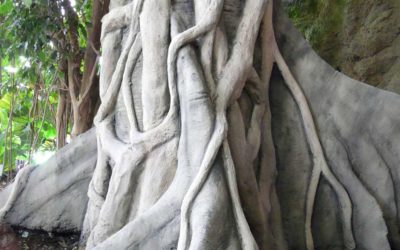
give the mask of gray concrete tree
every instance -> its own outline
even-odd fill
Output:
[[[100,88],[101,105],[95,119],[95,128],[79,137],[43,165],[24,168],[18,175],[14,183],[0,193],[1,219],[11,224],[49,231],[81,231],[81,244],[89,249],[290,249],[338,248],[382,249],[399,248],[398,212],[400,199],[399,159],[400,155],[400,97],[353,80],[335,71],[314,53],[273,0],[184,0],[180,1],[138,0],[131,1],[111,0],[110,11],[103,19]]]

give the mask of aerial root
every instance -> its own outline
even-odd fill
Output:
[[[252,0],[247,2],[243,12],[257,12],[257,19],[244,14],[239,25],[236,43],[233,47],[229,61],[224,54],[220,56],[223,60],[217,65],[221,74],[220,80],[215,85],[211,68],[206,67],[215,55],[226,50],[218,37],[220,31],[217,27],[224,0],[210,1],[206,9],[205,14],[194,27],[179,33],[177,15],[171,14],[171,27],[172,39],[168,52],[167,64],[168,80],[168,86],[170,94],[170,107],[167,115],[160,125],[144,133],[138,131],[130,86],[130,76],[135,64],[139,51],[135,54],[131,48],[133,43],[138,43],[137,35],[139,31],[132,26],[126,46],[121,54],[109,88],[105,96],[106,104],[100,108],[98,121],[102,121],[107,117],[114,106],[122,82],[124,103],[128,112],[128,116],[131,127],[130,142],[130,149],[139,150],[135,155],[142,156],[169,139],[174,137],[178,130],[176,126],[178,101],[176,82],[176,62],[178,53],[181,47],[193,41],[202,35],[206,34],[201,49],[201,63],[212,98],[215,86],[217,95],[215,127],[200,165],[199,170],[183,199],[181,210],[181,227],[178,245],[178,249],[186,249],[188,246],[190,210],[197,195],[202,188],[211,170],[216,157],[222,146],[225,171],[239,233],[242,240],[242,249],[256,249],[257,247],[248,225],[241,206],[238,193],[234,165],[226,137],[227,129],[227,123],[225,115],[225,109],[232,101],[237,99],[245,86],[246,79],[251,83],[246,86],[248,93],[254,97],[257,104],[253,111],[251,125],[246,140],[252,146],[251,153],[252,158],[256,157],[260,144],[259,138],[261,121],[265,109],[263,96],[257,96],[257,92],[264,92],[263,83],[255,70],[251,67],[252,57],[248,56],[254,49],[254,45],[258,32],[258,28],[263,14],[265,0]],[[351,203],[346,191],[333,174],[327,165],[311,113],[305,97],[292,75],[275,44],[273,48],[273,55],[283,76],[299,107],[302,117],[308,142],[314,157],[314,167],[308,190],[305,227],[307,248],[312,250],[313,246],[311,227],[311,220],[316,191],[321,174],[329,181],[338,196],[342,212],[343,226],[346,248],[354,248],[354,241],[351,229]],[[131,176],[142,158],[138,157],[125,174]],[[98,246],[105,246],[121,233],[117,233]],[[120,230],[131,230],[132,225],[140,221],[136,221],[129,223]],[[116,137],[109,128],[104,137]],[[115,182],[112,176],[110,185]],[[130,185],[124,181],[125,187]],[[241,36],[245,33],[249,36]]]
[[[133,11],[131,19],[130,31],[117,63],[115,70],[112,76],[111,82],[104,94],[101,98],[102,102],[99,108],[96,116],[94,120],[94,123],[96,126],[108,116],[114,107],[118,96],[123,78],[124,72],[129,55],[131,51],[132,60],[136,54],[140,52],[141,46],[141,42],[139,30],[139,24],[138,20],[139,16],[142,6],[144,0],[133,1]],[[132,51],[132,46],[134,49]]]
[[[173,220],[179,212],[180,206],[180,201],[177,197],[176,192],[170,189],[151,207],[142,214],[133,220],[129,222],[118,231],[93,248],[95,250],[124,249],[128,249],[130,248],[137,249],[139,244],[145,240],[150,235],[152,235],[164,227]]]
[[[89,195],[93,201],[92,206],[100,206],[99,214],[91,224],[92,226],[90,235],[88,239],[87,246],[90,250],[96,244],[104,241],[114,233],[121,229],[124,225],[126,218],[129,214],[131,191],[137,188],[133,186],[138,182],[132,178],[138,178],[142,169],[140,165],[145,156],[156,148],[166,143],[175,137],[178,131],[178,125],[174,122],[176,117],[172,116],[156,127],[145,132],[137,132],[130,143],[125,143],[119,140],[115,134],[113,126],[113,115],[109,115],[97,126],[100,149],[100,154],[109,159],[115,162],[111,175],[106,173],[108,171],[106,163],[99,162],[96,168],[101,168],[93,177],[89,190]],[[103,195],[96,193],[97,189],[104,189],[104,187],[93,189],[93,182],[99,183],[104,185],[108,184],[107,191],[107,196],[104,201]],[[108,182],[105,178],[109,178]]]
[[[305,134],[313,156],[313,163],[314,167],[312,174],[308,191],[306,207],[306,219],[305,228],[307,249],[314,249],[311,227],[311,222],[316,191],[321,174],[326,178],[336,193],[339,201],[341,212],[345,249],[355,249],[355,243],[352,231],[351,216],[352,218],[352,204],[348,194],[342,184],[337,179],[329,167],[326,161],[323,150],[316,128],[314,120],[312,116],[311,111],[306,98],[298,83],[295,79],[282,56],[276,43],[274,43],[273,50],[276,62],[281,72],[287,86],[291,92],[299,108],[304,126]]]
[[[174,123],[175,120],[173,115],[172,117],[156,127],[148,131],[140,133],[137,133],[132,142],[127,144],[118,139],[113,129],[113,117],[111,114],[98,125],[98,134],[101,153],[105,157],[112,160],[116,163],[112,170],[112,172],[109,191],[114,182],[118,183],[121,181],[112,181],[115,176],[123,175],[127,176],[132,174],[145,156],[156,148],[166,143],[171,140],[177,135],[178,129],[178,125]],[[133,166],[127,167],[128,163],[133,163]],[[105,181],[103,177],[100,182],[104,183]],[[100,178],[101,172],[98,177],[96,174],[96,178]],[[129,179],[126,185],[129,185]],[[128,156],[129,160],[126,159]]]
[[[131,82],[132,73],[139,57],[142,49],[141,42],[141,36],[138,32],[136,39],[137,39],[134,44],[131,48],[128,57],[123,74],[122,83],[122,92],[124,103],[126,108],[127,116],[129,121],[131,134],[133,131],[138,132],[138,128],[136,116],[134,107],[132,91],[130,86]]]
[[[212,73],[212,68],[213,62],[212,64],[213,55],[214,43],[217,27],[215,26],[209,31],[203,37],[200,49],[200,59],[201,65],[203,70],[206,83],[207,83],[209,94],[213,101],[215,97],[215,82],[214,77]],[[210,0],[206,1],[201,0],[197,0],[195,3],[195,16],[197,20],[199,16],[202,17],[202,14],[210,3]]]
[[[305,229],[306,243],[307,249],[314,249],[314,245],[312,235],[312,217],[315,200],[317,189],[321,174],[321,168],[317,166],[314,161],[314,167],[312,170],[307,191],[306,201],[305,222]]]
[[[138,5],[140,1],[132,1],[131,3],[118,7],[115,8],[111,10],[105,15],[103,16],[102,21],[101,42],[107,34],[125,27],[128,26],[132,19],[132,13],[135,12],[135,8],[141,7]]]
[[[192,182],[183,200],[181,210],[181,219],[180,234],[178,244],[178,250],[183,250],[187,248],[187,244],[189,233],[189,221],[190,209],[198,193],[199,193],[205,182],[213,165],[215,159],[223,141],[224,137],[226,137],[227,126],[226,119],[224,113],[217,113],[215,129],[210,140],[208,144],[203,158],[199,169],[196,176]]]
[[[171,31],[173,38],[170,44],[168,51],[167,65],[168,75],[168,82],[170,90],[171,100],[171,106],[169,113],[175,111],[171,108],[175,109],[178,101],[176,87],[176,63],[179,50],[185,45],[193,41],[202,35],[213,30],[216,26],[219,20],[223,5],[224,1],[222,0],[215,0],[210,3],[202,17],[196,25],[184,31],[179,33],[179,19],[176,14],[173,14],[171,20]]]
[[[113,10],[103,18],[102,40],[108,34],[114,30],[130,24],[130,31],[126,42],[123,48],[112,77],[111,82],[103,96],[101,96],[102,102],[94,121],[97,131],[98,142],[99,146],[98,151],[98,160],[92,180],[90,183],[88,193],[89,199],[88,212],[85,219],[85,227],[89,227],[90,234],[87,242],[90,249],[92,244],[93,232],[97,225],[101,214],[101,210],[106,202],[106,194],[109,188],[109,184],[112,174],[108,164],[109,160],[116,162],[116,159],[120,159],[126,145],[117,138],[114,131],[113,124],[114,114],[110,114],[115,105],[121,86],[125,89],[129,83],[130,79],[126,74],[130,74],[141,51],[141,38],[138,25],[138,19],[143,4],[143,0],[133,1],[129,6],[122,7]],[[132,122],[132,110],[128,108],[129,117]],[[124,100],[129,92],[124,91]],[[124,103],[129,107],[132,107],[125,101]]]
[[[217,84],[216,93],[218,97],[217,102],[217,108],[225,110],[231,104],[239,98],[244,87],[249,74],[252,70],[253,57],[255,44],[259,33],[259,28],[264,12],[267,0],[248,0],[244,6],[241,19],[238,26],[237,33],[235,37],[235,42],[231,50],[230,57],[226,62],[220,76],[220,79]]]
[[[218,152],[224,136],[226,133],[226,120],[224,119],[224,114],[217,115],[215,130],[207,147],[204,157],[200,166],[199,171],[191,185],[183,200],[181,210],[181,223],[180,234],[178,244],[178,248],[183,250],[187,248],[187,244],[189,232],[189,214],[190,208],[194,200],[207,178],[213,162]],[[179,30],[178,18],[173,15],[171,21],[172,33],[177,33],[171,42],[168,53],[168,83],[176,83],[175,69],[176,65],[177,53],[181,47],[197,38],[201,35],[215,28],[219,19],[222,9],[224,0],[219,0],[215,1],[212,1],[207,8],[205,14],[195,26],[178,34]],[[175,101],[172,97],[171,99],[171,104]]]
[[[153,232],[173,219],[179,211],[179,200],[169,197],[170,193],[166,195],[141,216],[125,225],[126,218],[129,212],[129,192],[135,189],[132,179],[139,177],[140,163],[148,153],[177,136],[178,132],[178,101],[176,81],[176,63],[179,50],[185,45],[206,34],[201,49],[201,63],[211,96],[216,92],[218,97],[214,130],[207,146],[197,174],[183,198],[181,209],[181,223],[178,249],[182,250],[188,248],[190,210],[193,203],[208,177],[218,153],[222,153],[223,164],[239,235],[243,249],[258,249],[242,209],[239,197],[234,165],[227,138],[226,107],[240,96],[244,87],[256,102],[253,112],[246,142],[251,148],[251,159],[256,159],[260,146],[261,122],[265,113],[264,96],[257,94],[265,92],[263,83],[252,65],[254,45],[258,33],[258,29],[262,14],[265,0],[250,0],[246,2],[245,13],[258,13],[256,18],[252,15],[244,14],[238,28],[237,41],[232,50],[232,55],[228,61],[227,44],[219,41],[221,33],[217,26],[219,21],[224,0],[210,1],[204,15],[195,26],[173,36],[168,52],[167,66],[170,97],[170,107],[167,115],[159,125],[145,132],[139,132],[130,85],[131,75],[141,51],[141,38],[138,26],[138,20],[143,0],[132,1],[128,7],[113,10],[104,18],[102,37],[131,23],[129,34],[113,74],[111,82],[104,96],[95,121],[98,133],[99,155],[95,173],[89,188],[89,196],[91,201],[101,208],[91,233],[91,239],[97,233],[96,248],[90,240],[87,246],[99,249],[108,249],[110,242],[118,242],[126,234],[135,236],[134,245],[146,238],[149,232]],[[277,64],[289,89],[292,93],[301,113],[306,136],[313,156],[313,168],[307,193],[305,230],[307,249],[314,249],[311,228],[311,222],[316,192],[321,174],[326,178],[337,194],[342,213],[343,227],[346,248],[351,249],[355,246],[351,228],[352,205],[349,197],[343,186],[334,175],[327,164],[323,150],[307,100],[298,83],[294,78],[275,43],[272,50]],[[124,144],[115,134],[112,113],[121,88],[130,126],[130,142]],[[29,166],[19,172],[9,199],[6,204],[0,211],[0,218],[3,219],[18,197],[34,167]],[[217,84],[212,75],[211,60],[220,52],[220,63],[216,64],[221,77]],[[107,171],[110,158],[115,164],[110,175]],[[171,16],[171,31],[177,24],[176,16]],[[250,84],[245,85],[245,78],[249,79]],[[149,219],[155,215],[161,220]],[[96,186],[95,181],[103,185]]]
[[[253,236],[245,216],[240,200],[237,184],[236,178],[235,167],[232,157],[227,138],[225,138],[223,142],[223,157],[225,173],[227,179],[229,192],[231,197],[232,201],[234,216],[237,220],[236,223],[239,235],[241,241],[242,249],[258,249],[257,244]]]
[[[91,248],[94,244],[100,243],[124,226],[124,223],[129,213],[130,203],[129,197],[133,197],[131,191],[136,188],[132,186],[138,181],[132,180],[133,177],[138,178],[140,173],[136,173],[140,170],[139,166],[141,161],[144,157],[144,152],[138,152],[132,152],[126,151],[114,167],[111,177],[106,198],[101,208],[98,220],[90,235],[88,242],[88,248]]]
[[[181,211],[181,222],[180,235],[178,245],[178,250],[182,250],[187,248],[189,233],[189,219],[190,209],[197,195],[203,186],[213,165],[215,159],[223,142],[227,135],[227,124],[225,112],[231,100],[235,100],[239,97],[251,68],[252,57],[255,41],[258,33],[258,29],[264,9],[265,0],[252,0],[247,2],[244,8],[244,13],[252,13],[251,15],[244,14],[239,25],[237,37],[231,56],[225,65],[221,75],[221,80],[218,81],[216,92],[217,96],[216,103],[216,115],[214,131],[208,144],[198,172],[183,200]],[[252,235],[248,235],[249,230],[243,228],[248,226],[247,222],[237,218],[240,234],[243,234],[243,240],[242,244],[248,249],[256,249],[257,246]],[[230,186],[233,201],[239,200],[238,191],[234,192],[233,187]],[[239,207],[235,206],[235,214],[237,215],[242,208],[239,204]],[[168,63],[174,63],[176,58],[169,57]],[[231,176],[232,171],[225,173],[232,177],[236,183],[236,176]],[[182,33],[183,34],[192,32],[190,29]],[[173,47],[171,42],[172,51],[179,46]],[[255,19],[253,12],[258,14]],[[217,50],[225,50],[223,47]],[[216,50],[216,55],[220,52]],[[173,78],[173,74],[169,75]]]

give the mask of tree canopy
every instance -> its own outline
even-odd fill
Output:
[[[0,164],[4,166],[4,171],[8,171],[15,167],[17,159],[26,163],[43,161],[50,152],[54,152],[57,147],[56,141],[57,137],[56,125],[57,113],[60,112],[57,107],[61,96],[65,96],[69,104],[69,96],[68,83],[65,77],[66,60],[76,55],[80,61],[79,70],[83,72],[83,59],[87,43],[88,30],[92,25],[90,21],[92,1],[44,0],[1,0],[0,5],[0,159]],[[64,130],[65,138],[71,131],[72,123],[70,118],[72,114],[71,107],[67,105],[65,112]],[[77,40],[78,47],[73,50],[72,37]]]

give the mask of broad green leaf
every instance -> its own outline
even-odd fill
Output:
[[[21,138],[19,136],[15,135],[13,135],[12,143],[17,145],[21,145]]]
[[[0,15],[8,14],[12,10],[13,6],[12,0],[8,0],[4,1],[1,5],[0,3]]]
[[[6,109],[6,110],[10,109],[11,97],[12,96],[8,93],[6,93],[0,100],[0,109]]]

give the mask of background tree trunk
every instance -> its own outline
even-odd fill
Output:
[[[68,0],[61,1],[60,14],[61,16],[61,9],[65,10],[65,24],[67,31],[65,36],[61,36],[56,42],[60,51],[68,50],[70,54],[60,53],[65,56],[60,59],[60,71],[64,74],[65,84],[61,89],[68,88],[69,98],[61,94],[59,98],[59,106],[57,116],[59,121],[56,126],[57,130],[57,149],[65,145],[66,136],[68,132],[68,124],[71,128],[71,138],[73,139],[78,135],[90,129],[93,125],[93,119],[99,105],[99,78],[97,72],[97,68],[100,56],[101,18],[108,12],[109,0],[94,0],[92,4],[92,12],[90,24],[87,28],[87,44],[83,55],[79,47],[78,34],[79,17]],[[64,119],[72,113],[72,120]],[[81,73],[81,64],[83,64],[83,70]],[[69,102],[69,107],[65,105]]]
[[[80,85],[80,97],[78,109],[73,112],[77,112],[79,117],[74,122],[74,127],[72,133],[73,137],[87,131],[93,126],[93,119],[96,113],[99,103],[99,80],[97,72],[97,66],[100,59],[100,47],[101,21],[102,17],[108,12],[109,0],[93,0],[92,7],[91,26],[88,31],[87,45],[83,59],[84,68]]]

